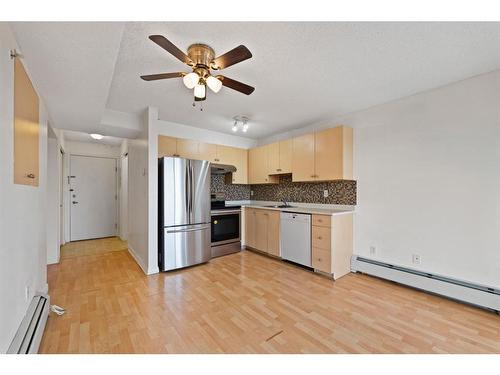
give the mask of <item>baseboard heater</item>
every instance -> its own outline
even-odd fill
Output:
[[[49,296],[43,295],[36,295],[32,300],[29,306],[26,314],[20,325],[16,334],[7,352],[9,354],[30,354],[37,353],[43,334],[50,309]]]
[[[463,281],[430,273],[415,270],[354,255],[351,260],[351,270],[354,272],[359,272],[389,280],[457,300],[478,306],[494,310],[498,313],[500,310],[500,289],[485,286]]]

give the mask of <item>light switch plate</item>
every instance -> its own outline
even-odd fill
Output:
[[[324,190],[323,193],[324,198],[326,198],[330,195],[329,194],[328,190]]]

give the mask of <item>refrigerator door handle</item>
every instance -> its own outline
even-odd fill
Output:
[[[167,230],[166,232],[167,234],[176,233],[190,232],[194,231],[198,231],[203,230],[210,229],[210,226],[208,225],[201,227],[183,229],[173,230]]]

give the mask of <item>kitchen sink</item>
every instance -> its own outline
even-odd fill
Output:
[[[267,205],[269,206],[265,206],[263,207],[276,208],[293,208],[296,206],[286,205]]]

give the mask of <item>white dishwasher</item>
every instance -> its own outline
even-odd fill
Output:
[[[281,212],[280,217],[280,222],[281,254],[282,258],[299,264],[311,267],[311,215],[285,212]]]

